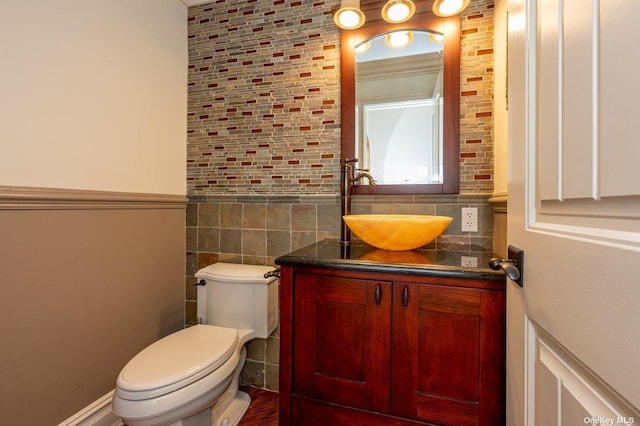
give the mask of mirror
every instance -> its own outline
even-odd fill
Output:
[[[443,180],[442,170],[443,76],[444,65],[443,54],[444,46],[442,34],[426,31],[406,31],[402,30],[376,36],[355,46],[356,114],[355,156],[359,159],[359,166],[368,170],[375,178],[378,185],[399,184],[441,184]]]
[[[342,128],[342,159],[358,158],[357,168],[368,169],[377,182],[375,186],[357,184],[352,191],[356,194],[404,194],[459,193],[459,98],[460,28],[459,17],[441,18],[431,14],[431,1],[417,1],[417,14],[406,23],[391,25],[381,20],[374,3],[369,11],[366,4],[360,6],[367,16],[367,23],[360,29],[341,32]],[[404,48],[391,48],[389,39],[394,35],[403,35],[413,40]],[[444,41],[435,40],[443,35]]]

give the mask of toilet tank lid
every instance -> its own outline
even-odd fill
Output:
[[[272,271],[276,268],[270,266],[241,264],[219,262],[200,269],[194,276],[199,279],[223,281],[228,282],[251,283],[269,283],[275,279],[275,277],[264,278],[264,275],[268,272]]]

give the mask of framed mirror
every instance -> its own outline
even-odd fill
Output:
[[[459,116],[460,28],[459,17],[441,18],[431,13],[431,1],[416,1],[417,11],[413,18],[402,24],[388,24],[379,18],[379,2],[360,5],[367,16],[367,23],[360,29],[341,32],[341,50],[342,116],[341,147],[343,159],[358,158],[357,168],[368,169],[376,180],[376,186],[360,184],[353,188],[354,194],[416,194],[459,193]],[[403,47],[393,46],[393,39],[400,37],[406,41]]]

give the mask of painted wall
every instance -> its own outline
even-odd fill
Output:
[[[48,425],[57,424],[113,389],[119,372],[129,359],[147,345],[184,326],[184,205],[176,201],[173,206],[158,206],[153,203],[139,203],[137,207],[128,206],[126,201],[97,206],[89,200],[63,207],[48,203],[30,207],[22,197],[17,208],[7,208],[7,203],[0,204],[0,334],[3,340],[0,356],[0,425]]]
[[[495,167],[494,168],[494,194],[507,194],[507,132],[508,112],[507,87],[507,0],[495,0],[494,49],[494,127],[493,131]]]
[[[56,425],[114,388],[116,376],[127,361],[147,344],[184,326],[186,70],[187,66],[186,30],[187,8],[178,0],[60,0],[0,1],[0,259],[0,334],[3,340],[0,351],[0,425]]]
[[[4,1],[0,3],[0,142],[0,184],[8,185],[107,190],[135,192],[185,194],[185,166],[186,8],[180,0],[107,1],[31,0],[27,1]]]
[[[507,201],[508,195],[507,184],[508,110],[507,87],[507,0],[495,0],[494,23],[494,115],[493,130],[494,152],[494,192],[491,202],[494,212],[494,237],[493,252],[500,256],[506,257],[508,241],[507,234]]]

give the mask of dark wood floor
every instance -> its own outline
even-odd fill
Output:
[[[242,386],[241,390],[249,394],[252,400],[249,409],[239,424],[241,426],[278,426],[278,393]]]

